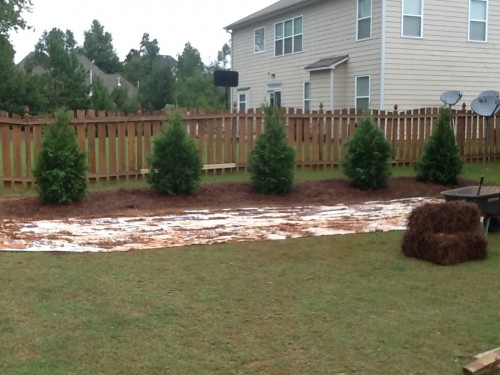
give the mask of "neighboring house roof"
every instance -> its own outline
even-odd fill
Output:
[[[176,59],[169,55],[158,55],[159,60],[163,63],[173,68],[177,67],[178,62]]]
[[[132,95],[135,95],[137,90],[135,86],[125,79],[122,75],[118,74],[109,74],[104,72],[85,56],[78,53],[77,57],[80,63],[89,76],[89,80],[88,84],[90,84],[90,71],[93,77],[99,77],[102,81],[104,86],[111,92],[115,88],[122,85],[126,85],[130,91],[128,92]]]
[[[343,63],[348,61],[349,57],[349,55],[341,55],[343,56],[338,56],[326,58],[321,59],[309,65],[304,68],[305,70],[310,71],[328,70],[333,69],[337,66]]]
[[[294,10],[316,2],[321,1],[322,0],[280,0],[275,3],[235,22],[223,28],[227,30],[232,30],[238,28],[251,24],[258,20],[261,20],[278,15],[282,13]]]
[[[92,77],[98,77],[102,80],[103,84],[110,92],[118,86],[125,85],[128,87],[129,96],[135,96],[137,93],[137,88],[129,82],[120,74],[108,74],[104,72],[85,56],[80,54],[77,55],[78,60],[87,74],[88,80],[87,84],[90,84],[90,72],[92,71]],[[16,65],[20,68],[26,70],[26,65],[31,59],[35,57],[35,52],[31,52]],[[34,65],[32,71],[33,74],[42,74],[46,71],[41,65]]]

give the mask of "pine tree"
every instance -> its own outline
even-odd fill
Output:
[[[361,119],[353,136],[347,143],[347,155],[343,165],[344,173],[349,179],[352,185],[364,190],[371,190],[387,186],[391,172],[388,162],[391,155],[391,145],[385,138],[383,133],[376,126],[373,119],[369,116],[366,116]]]
[[[152,152],[148,159],[150,166],[150,172],[147,177],[152,189],[165,195],[193,194],[198,189],[201,178],[203,164],[196,143],[189,136],[183,122],[183,116],[179,113],[170,115],[171,127],[167,130],[162,132],[158,137],[153,140],[153,145]]]
[[[47,131],[44,135],[40,151],[33,172],[36,182],[36,187],[38,195],[42,202],[47,203],[55,203],[64,204],[80,200],[86,196],[88,190],[87,171],[88,171],[85,152],[80,150],[74,130],[69,126],[70,120],[70,113],[64,109],[60,109],[56,113],[55,121],[49,125]]]
[[[440,111],[437,121],[435,130],[425,146],[423,157],[415,166],[418,181],[431,182],[443,184],[455,184],[463,167],[463,161],[460,156],[460,151],[456,143],[454,132],[450,125],[451,117],[451,110],[444,106]]]
[[[266,194],[283,194],[291,192],[294,186],[295,156],[295,150],[287,144],[284,130],[282,125],[280,109],[268,107],[265,109],[264,132],[259,137],[256,142],[249,161],[249,167],[251,174],[251,186],[256,192]]]

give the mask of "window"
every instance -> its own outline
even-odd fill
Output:
[[[356,79],[356,109],[368,109],[370,101],[370,76],[357,76]]]
[[[371,38],[371,30],[372,8],[372,0],[358,0],[357,25],[357,40],[367,39]]]
[[[402,35],[405,37],[422,37],[423,33],[422,31],[423,27],[423,0],[403,0],[402,30]]]
[[[265,30],[263,26],[262,28],[256,29],[254,32],[254,53],[258,53],[266,51],[265,50]]]
[[[281,85],[279,84],[270,84],[267,89],[268,105],[272,107],[281,107]]]
[[[488,0],[470,0],[469,19],[469,41],[487,41],[487,30],[488,8]]]
[[[246,91],[238,91],[238,109],[239,111],[246,112],[248,108],[248,91],[244,90]]]
[[[303,107],[304,111],[309,111],[310,109],[310,82],[306,81],[308,82],[304,82],[303,91]]]
[[[303,21],[302,16],[291,19],[275,24],[275,56],[279,56],[294,53],[301,52],[303,48]]]

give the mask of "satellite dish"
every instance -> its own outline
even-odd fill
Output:
[[[499,98],[500,96],[499,92],[495,90],[488,90],[481,92],[478,96],[478,97],[489,96],[493,96],[497,98]]]
[[[500,108],[500,100],[496,96],[490,95],[488,96],[482,96],[478,97],[472,101],[471,106],[472,110],[479,115],[488,117],[492,116],[497,113]]]
[[[456,90],[452,90],[450,91],[445,92],[440,96],[440,100],[444,103],[448,105],[454,105],[460,100],[462,96],[462,92]]]

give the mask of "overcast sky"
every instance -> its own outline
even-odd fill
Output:
[[[230,35],[223,28],[232,23],[277,1],[278,0],[178,0],[174,1],[156,0],[85,0],[81,1],[69,0],[33,0],[33,11],[23,16],[34,29],[11,33],[10,39],[16,51],[15,62],[18,62],[34,49],[43,32],[56,27],[64,31],[68,29],[72,31],[78,44],[83,46],[84,32],[90,29],[93,20],[97,19],[104,27],[104,31],[112,34],[114,47],[120,59],[124,59],[130,49],[138,49],[143,33],[149,33],[150,40],[157,39],[159,44],[161,54],[170,55],[175,58],[183,51],[184,45],[188,42],[199,51],[203,60],[206,64],[216,59],[217,53],[225,43],[230,40]]]

